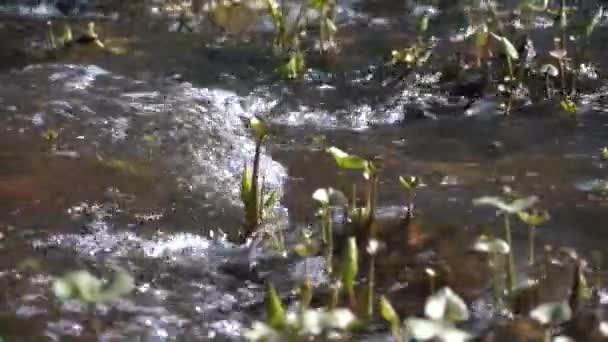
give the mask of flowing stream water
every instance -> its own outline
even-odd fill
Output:
[[[222,236],[235,237],[244,219],[238,193],[243,164],[252,160],[255,140],[244,124],[256,114],[269,122],[273,131],[263,151],[262,168],[265,181],[280,193],[280,201],[269,220],[292,236],[297,227],[315,223],[315,204],[311,198],[314,189],[364,181],[358,173],[339,175],[330,156],[321,149],[319,141],[377,160],[381,166],[379,211],[387,240],[416,239],[398,225],[406,198],[398,184],[399,175],[416,174],[425,181],[416,198],[417,220],[423,231],[415,234],[436,236],[439,242],[432,251],[446,258],[454,271],[453,286],[472,302],[488,289],[487,277],[477,260],[453,250],[482,226],[496,222],[495,212],[473,207],[471,201],[478,196],[499,194],[504,185],[526,195],[537,194],[552,220],[538,230],[540,244],[572,246],[588,257],[593,250],[602,251],[608,240],[606,198],[598,189],[607,175],[608,162],[601,159],[601,148],[608,144],[608,105],[602,71],[606,60],[606,29],[602,25],[593,37],[591,53],[601,68],[593,90],[583,94],[583,108],[575,121],[564,118],[559,107],[543,104],[526,107],[507,117],[483,110],[484,99],[476,107],[480,115],[466,116],[463,102],[445,93],[438,73],[412,73],[405,80],[386,86],[382,56],[410,39],[408,7],[391,1],[358,2],[338,1],[338,21],[345,27],[339,34],[344,60],[329,73],[312,66],[298,82],[278,79],[266,34],[246,40],[227,38],[219,31],[172,33],[173,21],[157,14],[162,5],[150,2],[145,18],[129,17],[125,8],[103,13],[89,2],[71,19],[76,27],[93,18],[108,45],[123,46],[125,53],[109,53],[92,46],[77,46],[52,58],[31,57],[46,43],[47,20],[64,21],[51,3],[33,4],[3,4],[0,20],[0,190],[0,335],[11,341],[91,341],[85,326],[90,314],[80,305],[59,303],[50,290],[51,277],[82,267],[103,275],[113,266],[123,267],[136,277],[134,295],[94,309],[103,326],[101,341],[165,341],[240,340],[244,329],[263,315],[263,274],[285,291],[301,276],[303,265],[323,283],[322,260],[257,255],[259,270],[251,272],[252,251],[229,242]],[[379,283],[389,287],[409,281],[400,250],[379,263]],[[456,33],[448,4],[442,4],[433,31],[439,38],[438,53],[450,50],[448,36]],[[395,289],[396,305],[406,311],[424,299]],[[525,254],[527,228],[517,223],[514,230],[515,250]],[[360,338],[383,341],[388,335],[381,331]],[[550,34],[540,27],[532,33],[541,39]],[[268,24],[260,23],[255,32],[267,30]]]

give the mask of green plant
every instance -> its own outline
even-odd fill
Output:
[[[530,312],[530,317],[538,322],[545,327],[544,334],[544,342],[551,342],[552,335],[551,328],[568,321],[572,318],[572,311],[567,302],[563,301],[564,302],[553,302],[541,304]]]
[[[406,193],[408,197],[407,207],[408,209],[408,217],[413,217],[414,203],[414,199],[416,194],[415,191],[419,186],[421,182],[419,177],[414,176],[410,176],[404,177],[400,176],[399,181],[402,188]]]
[[[324,54],[336,48],[334,37],[337,31],[337,28],[335,24],[335,0],[310,0],[311,7],[319,13],[319,27],[320,53]]]
[[[286,56],[287,61],[278,68],[279,73],[283,78],[294,79],[299,78],[303,73],[305,69],[305,60],[304,55],[301,50],[299,36],[303,30],[303,21],[306,5],[301,6],[297,17],[292,27],[288,29],[286,16],[283,7],[278,4],[273,0],[266,0],[268,11],[274,26],[274,32],[273,45],[275,53],[281,57]]]
[[[425,306],[425,314],[426,318],[410,318],[406,319],[404,328],[405,334],[404,341],[419,340],[433,340],[445,342],[450,342],[467,341],[472,337],[469,333],[455,327],[455,323],[468,320],[470,316],[469,311],[465,302],[449,288],[442,288],[435,294],[427,298]]]
[[[255,150],[252,169],[251,173],[245,163],[243,170],[241,181],[240,197],[245,209],[245,230],[243,236],[243,240],[250,237],[256,232],[264,217],[264,212],[275,205],[277,198],[277,192],[273,191],[267,194],[263,181],[260,184],[260,162],[262,145],[268,133],[268,129],[262,120],[254,117],[250,120],[249,124],[254,133],[255,139]]]
[[[541,211],[533,210],[531,211],[521,211],[517,212],[517,216],[519,217],[521,221],[528,225],[529,229],[529,264],[532,265],[534,264],[535,256],[535,234],[537,226],[541,225],[550,219],[550,214],[546,211]]]
[[[550,100],[553,96],[554,91],[551,79],[556,77],[559,75],[559,71],[554,65],[550,64],[545,64],[540,68],[540,72],[544,75],[545,79],[545,97]]]
[[[472,250],[483,253],[486,253],[490,255],[490,264],[493,270],[492,281],[492,286],[495,303],[503,303],[503,295],[499,281],[499,279],[501,272],[497,265],[500,263],[499,256],[505,256],[508,258],[511,252],[509,244],[503,240],[482,235],[478,239],[474,245]]]
[[[376,256],[380,248],[380,242],[375,239],[370,239],[367,244],[366,251],[369,255],[369,259],[367,279],[367,283],[365,288],[364,297],[364,303],[360,306],[364,311],[363,315],[367,323],[373,317],[374,311],[374,302],[375,280],[375,268]]]
[[[62,276],[54,278],[52,286],[53,292],[58,299],[63,300],[68,300],[73,299],[87,306],[90,319],[90,328],[95,335],[99,335],[99,322],[94,313],[95,305],[112,302],[133,291],[134,285],[134,279],[125,271],[116,267],[114,277],[110,282],[106,282],[96,277],[87,271],[84,270],[69,272]]]
[[[342,284],[347,292],[351,304],[351,308],[355,306],[356,298],[354,288],[356,278],[359,270],[358,251],[357,243],[356,238],[352,237],[347,238],[347,243],[344,255],[342,260],[341,273],[341,278]]]
[[[515,200],[510,203],[505,202],[501,197],[491,197],[490,196],[478,198],[473,200],[473,204],[476,206],[489,206],[497,208],[504,218],[505,238],[508,245],[512,247],[512,237],[509,216],[530,208],[538,201],[538,197],[532,196]],[[511,249],[508,256],[507,269],[507,285],[508,293],[512,294],[516,283],[515,274],[515,268],[512,251]]]
[[[42,136],[44,140],[51,144],[55,144],[58,141],[59,137],[59,133],[57,130],[51,129],[47,129],[42,132]]]
[[[56,50],[57,48],[56,40],[54,32],[52,20],[47,22],[48,30],[48,38],[51,51],[52,50]]]
[[[381,296],[379,302],[379,310],[381,315],[383,319],[389,323],[390,327],[391,333],[396,342],[403,342],[403,336],[400,319],[398,315],[389,301],[385,296]]]
[[[326,266],[328,277],[333,273],[332,263],[333,265],[333,236],[332,223],[330,209],[330,197],[335,190],[331,189],[318,189],[313,194],[313,199],[320,204],[320,208],[318,214],[321,220],[322,235],[321,239],[325,252]]]
[[[332,155],[337,165],[340,170],[362,170],[364,178],[368,181],[368,189],[366,199],[366,206],[363,208],[357,208],[355,202],[356,194],[353,193],[353,202],[350,209],[350,217],[355,226],[363,229],[366,234],[371,237],[373,236],[372,228],[376,210],[376,206],[378,175],[376,166],[371,162],[355,155],[351,155],[334,146],[327,148],[327,152]],[[353,187],[353,192],[357,189]]]
[[[571,290],[569,301],[569,305],[573,312],[576,312],[587,303],[589,302],[592,296],[592,291],[589,285],[586,277],[584,271],[585,262],[577,257],[574,260],[575,264],[575,268],[574,277]]]

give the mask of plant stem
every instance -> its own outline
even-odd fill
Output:
[[[535,226],[530,226],[529,229],[529,264],[532,265],[535,263],[535,230],[536,230]]]
[[[323,211],[322,224],[322,228],[323,242],[325,246],[326,269],[328,276],[331,276],[333,271],[333,239],[332,224],[330,215],[330,211],[328,206],[324,206]]]
[[[506,55],[506,59],[508,68],[509,75],[511,79],[511,82],[514,82],[515,78],[514,76],[513,63],[511,57],[508,55]]]
[[[516,281],[515,278],[515,271],[513,255],[513,251],[512,236],[511,232],[509,214],[504,212],[505,236],[510,249],[508,256],[507,263],[507,287],[509,295],[513,292]]]
[[[502,301],[501,289],[499,283],[498,270],[499,256],[496,252],[492,252],[491,254],[493,275],[492,276],[492,284],[494,299],[496,303],[496,305],[499,305]]]
[[[376,206],[377,188],[377,184],[378,180],[377,175],[374,173],[370,175],[370,187],[368,195],[367,207],[366,230],[367,235],[368,233],[368,238],[371,238],[375,237],[375,229],[373,229],[373,222],[375,218]]]
[[[367,304],[367,308],[366,312],[368,320],[373,317],[374,299],[375,275],[375,254],[372,254],[370,257],[368,275],[368,283]]]
[[[551,94],[550,81],[550,77],[548,73],[546,73],[545,76],[545,86],[546,98],[549,99],[552,97]]]
[[[551,342],[552,340],[552,334],[550,328],[546,328],[544,331],[543,340],[543,342]]]
[[[247,218],[247,233],[246,237],[248,237],[256,231],[259,225],[260,221],[260,196],[258,180],[259,176],[259,168],[261,151],[262,139],[257,139],[256,142],[251,182],[251,196],[253,197],[251,201],[253,208],[252,208],[246,212]]]

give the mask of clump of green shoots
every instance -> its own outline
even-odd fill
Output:
[[[311,0],[310,3],[312,8],[316,10],[319,14],[319,29],[320,53],[323,55],[336,49],[335,35],[337,31],[337,28],[335,22],[335,7],[336,3],[335,0]]]
[[[521,221],[528,225],[529,229],[529,264],[533,265],[535,261],[535,238],[536,228],[550,219],[550,214],[546,211],[530,210],[532,211],[521,211],[517,212],[517,215]]]
[[[432,52],[431,46],[425,38],[426,33],[429,27],[430,13],[424,13],[419,19],[417,25],[417,33],[416,42],[413,46],[399,50],[392,51],[391,56],[392,57],[391,62],[394,65],[402,65],[406,67],[406,70],[409,70],[416,66],[421,66],[428,60]]]
[[[240,195],[245,209],[245,230],[243,236],[243,241],[249,238],[256,232],[264,217],[265,211],[273,207],[277,199],[277,192],[273,191],[267,194],[263,179],[260,183],[260,167],[261,151],[264,140],[268,134],[268,127],[259,119],[254,117],[250,120],[249,124],[254,133],[255,139],[255,150],[252,169],[252,172],[245,163],[243,170],[241,182],[241,191]]]
[[[303,52],[301,50],[299,37],[303,29],[303,19],[306,5],[301,6],[297,17],[291,28],[287,26],[287,18],[283,7],[276,3],[275,0],[266,0],[268,11],[274,26],[274,32],[273,45],[275,53],[281,57],[286,56],[287,62],[279,67],[278,71],[281,76],[290,79],[294,79],[300,77],[304,71],[305,67],[305,61]]]
[[[533,196],[517,199],[508,204],[503,198],[495,197],[486,196],[488,197],[483,197],[473,200],[473,204],[476,206],[490,206],[499,210],[499,212],[504,218],[505,239],[508,245],[512,247],[512,238],[510,222],[510,215],[513,215],[530,208],[538,201],[538,197]],[[509,295],[511,295],[515,287],[516,281],[515,267],[514,263],[513,254],[511,248],[507,262],[507,290]]]
[[[102,304],[114,301],[125,295],[129,294],[134,289],[134,279],[124,270],[117,268],[113,278],[110,282],[106,282],[96,277],[87,271],[83,270],[70,272],[60,277],[55,278],[52,285],[55,296],[62,300],[75,300],[87,306],[90,318],[91,330],[97,336],[100,330],[100,323],[95,314],[95,308],[97,304]]]
[[[272,284],[267,284],[267,289],[265,301],[267,318],[265,322],[257,321],[253,323],[252,328],[245,332],[245,337],[251,341],[289,341],[302,342],[317,338],[325,341],[329,336],[345,336],[348,331],[356,322],[356,318],[350,310],[344,308],[328,309],[311,309],[307,307],[301,307],[293,312],[288,312],[285,308],[276,290]]]

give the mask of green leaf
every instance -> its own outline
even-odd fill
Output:
[[[405,340],[410,342],[411,338],[418,340],[425,341],[433,339],[443,342],[463,342],[469,340],[472,336],[466,332],[456,328],[452,325],[446,322],[416,318],[408,318],[405,322],[405,332],[406,336]]]
[[[414,176],[408,176],[404,177],[400,176],[399,179],[401,185],[403,189],[407,192],[409,192],[418,187],[420,183],[420,179],[418,177]]]
[[[339,168],[344,169],[357,169],[362,170],[366,169],[368,162],[364,159],[354,155],[349,154],[336,147],[333,146],[329,148],[328,147],[327,152],[331,154],[335,160]]]
[[[324,321],[326,327],[331,329],[346,330],[356,321],[356,317],[351,310],[343,308],[338,308],[328,312],[325,316],[325,323]]]
[[[401,325],[400,320],[398,315],[391,304],[386,297],[382,295],[379,302],[380,313],[383,319],[387,321],[390,324],[392,336],[396,337],[401,335]]]
[[[305,68],[304,55],[300,52],[296,51],[291,53],[289,59],[286,64],[285,64],[279,68],[279,72],[284,78],[293,79],[299,78],[303,73]]]
[[[530,208],[538,202],[538,196],[531,196],[524,198],[518,199],[510,203],[506,203],[502,198],[499,197],[487,196],[484,197],[478,198],[473,200],[473,204],[476,206],[491,206],[496,208],[506,213],[513,214]]]
[[[310,3],[310,7],[319,11],[322,10],[326,3],[326,0],[311,0]]]
[[[277,201],[278,192],[275,190],[268,195],[264,203],[264,208],[266,209],[270,209],[274,207]]]
[[[427,299],[425,306],[425,315],[429,318],[435,320],[439,320],[453,322],[467,321],[470,316],[466,303],[456,294],[449,288],[445,287],[438,291]]]
[[[42,133],[42,137],[47,141],[52,142],[56,141],[59,137],[59,132],[53,129],[47,129]]]
[[[312,198],[316,201],[323,206],[328,206],[329,204],[329,193],[327,189],[320,188],[322,189],[318,189],[313,193]]]
[[[111,301],[120,298],[120,297],[129,293],[134,289],[135,283],[133,277],[125,271],[119,268],[115,269],[115,274],[109,285],[102,290],[101,294],[101,298],[102,302]]]
[[[567,55],[567,50],[563,49],[557,49],[549,51],[549,55],[552,57],[559,60],[562,60],[566,58],[568,54]]]
[[[517,60],[519,59],[519,55],[517,50],[508,38],[496,34],[492,32],[490,32],[490,36],[491,34],[496,40],[500,42],[504,53],[508,56],[513,60]]]
[[[331,18],[326,18],[325,23],[327,30],[328,31],[330,35],[335,33],[337,32],[337,28],[334,22]]]
[[[122,270],[118,269],[112,281],[104,288],[101,280],[84,270],[71,272],[60,278],[55,279],[53,286],[53,290],[56,296],[61,299],[76,299],[85,303],[100,303],[112,301],[130,292],[134,287],[134,283],[133,279],[129,274]]]
[[[501,239],[495,238],[491,238],[482,235],[475,243],[473,247],[473,250],[484,253],[494,253],[504,255],[508,255],[510,251],[510,247],[507,242]]]
[[[533,211],[521,211],[517,213],[517,214],[521,221],[531,226],[538,226],[544,223],[550,219],[550,214],[546,211],[531,210]]]
[[[268,129],[264,122],[260,119],[256,117],[254,117],[249,120],[249,125],[253,130],[255,134],[257,140],[260,141],[268,134]]]
[[[566,112],[571,113],[576,113],[578,109],[576,103],[568,99],[564,99],[560,101],[560,105]]]
[[[603,147],[602,150],[602,157],[604,160],[608,160],[608,147]]]
[[[559,75],[559,71],[554,65],[550,64],[545,64],[540,68],[540,72],[547,75],[554,77],[556,77]]]
[[[429,19],[429,15],[427,14],[428,15],[423,15],[420,19],[418,23],[418,30],[419,34],[424,33],[428,30]]]
[[[282,302],[276,290],[272,284],[268,281],[265,302],[267,316],[269,325],[275,329],[279,329],[285,325],[286,319],[286,313],[283,307]]]
[[[306,278],[299,288],[299,290],[300,308],[308,308],[312,299],[313,293],[313,285],[310,279]]]
[[[351,293],[354,291],[354,284],[358,271],[358,252],[356,238],[354,237],[349,237],[347,241],[346,251],[344,257],[342,268],[342,281],[345,288]]]
[[[572,312],[568,302],[564,301],[559,302],[553,302],[541,304],[530,312],[530,317],[538,322],[543,325],[558,325],[568,321],[572,318]]]
[[[482,24],[484,25],[479,25],[475,31],[474,37],[475,47],[478,48],[482,48],[488,45],[489,35],[488,29],[486,24]]]
[[[279,332],[274,329],[270,326],[264,323],[256,321],[252,324],[252,328],[245,331],[244,334],[245,338],[250,341],[260,342],[281,341],[281,336]]]
[[[251,204],[252,190],[252,177],[247,166],[248,165],[244,165],[242,174],[241,179],[241,199],[246,208]]]

